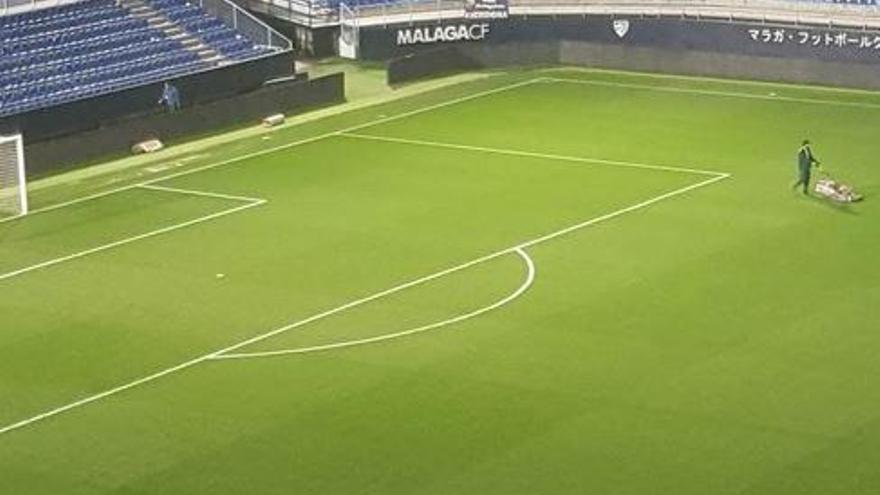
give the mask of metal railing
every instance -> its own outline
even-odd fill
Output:
[[[653,16],[718,19],[733,21],[794,23],[799,24],[815,24],[861,28],[880,28],[880,7],[872,5],[791,0],[509,0],[509,13],[515,16],[542,15],[600,15],[623,16]],[[361,26],[406,23],[431,20],[457,19],[463,16],[463,3],[459,0],[391,0],[380,3],[369,3],[361,4],[356,0],[351,0]]]
[[[860,27],[880,27],[880,0],[509,0],[510,15],[617,15],[674,16],[769,22],[788,22]],[[461,18],[464,10],[463,0],[325,0],[238,0],[246,3],[248,8],[307,26],[338,25],[338,4],[343,3],[356,12],[360,25],[392,24],[422,21]]]
[[[238,31],[259,46],[264,46],[280,50],[291,50],[293,46],[292,41],[284,36],[243,8],[228,0],[198,0],[201,8],[211,15],[219,19],[228,26]]]
[[[331,6],[328,2],[320,0],[234,0],[239,4],[252,11],[289,21],[304,26],[315,27],[338,24],[338,8]]]

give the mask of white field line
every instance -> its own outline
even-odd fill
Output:
[[[258,203],[264,203],[268,200],[262,198],[258,198],[236,195],[206,191],[195,190],[149,184],[144,184],[139,186],[140,188],[165,192],[169,192],[183,194],[220,199],[224,199],[236,201]]]
[[[0,281],[19,276],[40,269],[49,267],[150,237],[173,231],[265,203],[263,199],[162,186],[155,184],[162,182],[255,157],[337,136],[344,132],[353,131],[396,120],[493,94],[514,89],[523,86],[541,81],[541,77],[532,79],[472,94],[414,110],[374,120],[332,132],[243,155],[222,161],[137,183],[82,197],[77,199],[30,211],[28,215],[5,218],[0,219],[0,223],[23,219],[35,214],[51,211],[138,188],[250,202],[254,203],[222,212],[125,239],[9,272],[0,274]]]
[[[538,71],[546,74],[575,72],[585,74],[606,74],[627,76],[645,79],[658,80],[691,81],[720,83],[730,85],[737,85],[757,87],[794,89],[841,94],[852,94],[878,96],[878,90],[864,89],[845,87],[822,86],[807,84],[800,84],[788,82],[775,82],[754,80],[726,79],[719,77],[641,72],[637,71],[621,69],[604,69],[593,67],[570,67],[560,67],[539,69]]]
[[[625,83],[545,76],[536,78],[476,93],[418,109],[386,117],[308,138],[246,154],[217,162],[144,181],[84,196],[68,201],[30,210],[28,215],[0,218],[0,224],[24,219],[32,215],[62,208],[114,194],[144,185],[160,182],[268,154],[322,140],[343,133],[351,133],[355,131],[432,110],[539,82],[550,82],[588,84],[603,86],[718,96],[735,97],[773,101],[785,101],[870,108],[880,108],[880,104],[806,98],[774,96],[737,92],[666,87],[648,84]]]
[[[516,246],[516,248],[525,249],[588,227],[646,207],[654,204],[712,184],[729,178],[731,174],[720,174],[700,182],[683,187],[635,204],[615,211],[568,227],[524,242]]]
[[[220,194],[197,191],[151,186],[139,186],[147,189],[216,198],[247,202],[245,204],[183,222],[125,238],[105,244],[31,265],[23,268],[0,274],[0,281],[6,280],[38,270],[50,267],[129,244],[134,242],[168,233],[209,221],[264,204],[268,201],[262,199],[237,197]]]
[[[729,174],[721,174],[711,179],[676,190],[632,206],[523,243],[517,246],[496,252],[365,297],[264,333],[221,349],[102,392],[84,398],[0,428],[0,435],[8,433],[148,383],[250,345],[355,307],[409,288],[490,260],[509,253],[586,227],[673,197],[727,178]],[[473,94],[415,110],[372,121],[340,130],[251,153],[132,185],[125,186],[39,209],[31,210],[30,214],[54,210],[128,190],[187,175],[321,140],[344,133],[351,132],[488,95],[512,89],[552,78],[537,78]],[[229,211],[211,215],[215,217],[255,206],[263,203],[254,203],[241,206]],[[5,219],[0,219],[0,223],[16,220],[22,217],[13,217]],[[183,228],[173,226],[165,229]],[[159,235],[155,232],[149,235]]]
[[[860,108],[880,109],[880,104],[875,103],[846,101],[812,98],[794,97],[775,95],[728,91],[675,87],[633,83],[626,83],[573,78],[551,77],[543,77],[544,81],[560,83],[567,83],[643,90],[676,93],[723,97],[739,98],[781,102],[788,102],[851,107]]]
[[[433,330],[452,325],[474,318],[499,308],[515,300],[528,290],[534,282],[536,271],[534,263],[524,249],[517,247],[507,253],[517,253],[525,263],[527,270],[525,280],[515,291],[492,304],[464,314],[440,321],[397,332],[371,337],[313,346],[258,352],[230,353],[217,355],[210,358],[215,360],[224,359],[242,359],[271,357],[287,355],[311,353],[383,342]]]
[[[339,135],[345,137],[366,140],[431,147],[497,154],[571,162],[596,165],[604,165],[652,170],[716,176],[725,175],[721,172],[681,167],[649,164],[634,162],[581,157],[507,149],[421,140],[373,135],[367,134],[344,132]]]
[[[518,249],[523,250],[527,247],[555,238],[648,206],[663,200],[672,198],[727,178],[730,175],[724,174],[698,183],[683,187],[637,204],[572,226],[475,259],[461,264],[396,286],[350,302],[300,320],[285,325],[177,365],[125,384],[84,398],[6,426],[0,427],[0,435],[17,430],[38,422],[120,393],[210,360],[223,354],[230,354],[249,345],[259,342],[309,324],[313,322],[444,276],[507,254]]]
[[[539,77],[487,90],[476,92],[471,94],[413,110],[373,120],[338,130],[245,154],[225,160],[220,161],[166,175],[145,181],[120,187],[37,209],[31,209],[28,215],[4,218],[0,218],[0,224],[24,219],[32,215],[59,209],[100,198],[146,185],[150,185],[161,182],[269,154],[319,141],[336,136],[344,132],[352,132],[381,124],[398,120],[434,110],[517,88],[539,82],[545,79]]]

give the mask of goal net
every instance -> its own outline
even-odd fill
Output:
[[[339,39],[339,54],[341,58],[356,59],[358,55],[359,35],[359,31],[357,13],[341,1],[339,7],[340,34]]]
[[[23,215],[28,212],[23,142],[21,134],[12,136],[0,136],[0,217]]]

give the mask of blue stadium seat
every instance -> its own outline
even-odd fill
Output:
[[[170,37],[143,18],[134,16],[113,0],[86,0],[76,3],[19,14],[0,16],[0,117],[16,114],[184,75],[211,67],[218,63],[186,48],[176,36]],[[213,58],[225,63],[238,61],[260,56],[272,51],[269,47],[260,46],[198,7],[183,0],[146,0],[147,4],[220,56]]]
[[[149,4],[190,33],[196,36],[206,45],[226,57],[237,61],[252,58],[266,54],[270,50],[266,47],[257,45],[218,19],[207,14],[199,7],[184,0],[148,0]]]

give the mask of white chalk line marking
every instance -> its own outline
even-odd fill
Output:
[[[484,91],[395,115],[378,119],[316,136],[299,140],[198,167],[155,178],[149,180],[96,193],[53,205],[30,210],[29,215],[0,218],[0,224],[24,219],[32,215],[46,212],[92,200],[138,187],[191,174],[318,141],[343,133],[349,133],[362,129],[451,105],[493,94],[540,82],[548,82],[590,84],[603,86],[685,93],[732,97],[739,97],[772,101],[785,101],[871,108],[880,108],[880,104],[804,98],[775,96],[736,92],[669,87],[648,84],[626,83],[546,76],[542,76]]]
[[[516,248],[523,249],[615,217],[729,178],[730,174],[719,172],[717,176],[661,195],[623,209],[572,226],[488,255],[470,261],[353,301],[278,328],[130,382],[84,398],[0,428],[0,435],[5,434],[148,383],[207,361],[222,354],[228,353],[355,307],[498,257]],[[212,164],[100,193],[37,210],[32,210],[31,214],[48,211],[95,199],[127,190],[191,174],[236,162],[351,132],[488,95],[542,81],[547,78],[537,78],[485,91],[404,113],[354,126],[337,131],[255,152]],[[0,222],[15,220],[28,217],[14,217]],[[242,209],[256,205],[243,205]]]
[[[408,145],[447,148],[490,153],[594,164],[646,169],[659,171],[685,173],[711,176],[711,178],[610,213],[569,227],[523,243],[510,249],[525,248],[564,235],[568,233],[611,218],[645,207],[673,196],[729,178],[731,174],[723,172],[671,166],[646,164],[642,163],[567,156],[561,155],[503,149],[438,142],[398,138],[352,133],[341,133],[342,137],[381,141]]]
[[[724,174],[721,172],[681,167],[650,164],[635,162],[571,156],[548,153],[470,145],[441,142],[366,134],[358,133],[344,132],[339,135],[343,137],[392,143],[441,148],[515,156],[521,157],[573,162],[583,164],[602,165],[682,173],[717,176]]]
[[[353,126],[232,158],[149,180],[93,194],[42,208],[32,209],[27,216],[4,218],[0,219],[0,224],[13,221],[19,221],[32,215],[51,211],[94,200],[140,187],[150,186],[156,188],[156,183],[192,174],[311,143],[336,136],[341,132],[354,131],[420,114],[426,112],[539,82],[541,78],[527,80],[475,93],[391,116],[377,119]],[[453,269],[445,270],[432,275],[349,303],[244,341],[214,353],[208,354],[122,385],[45,412],[24,420],[0,428],[0,435],[16,430],[43,420],[103,399],[190,367],[209,359],[212,355],[235,350],[248,345],[356,306],[465,268],[483,261],[479,259]],[[262,202],[240,206],[233,210],[238,211],[263,204]],[[3,276],[0,280],[22,274],[11,273]],[[66,260],[57,260],[52,264],[57,264],[75,257],[70,255]],[[32,271],[46,266],[40,266],[26,269]],[[92,253],[80,253],[77,257],[85,256]],[[131,239],[126,242],[133,242],[138,239]],[[224,214],[231,214],[235,211],[229,211]]]
[[[258,198],[207,191],[187,189],[151,184],[143,184],[138,187],[144,189],[183,194],[204,197],[244,202],[263,203],[269,201],[263,198]]]
[[[111,195],[139,188],[250,202],[254,203],[172,226],[118,241],[105,245],[44,262],[0,275],[0,281],[13,278],[28,273],[151,237],[214,219],[268,202],[264,199],[185,189],[156,185],[158,183],[256,157],[338,136],[342,133],[362,129],[426,112],[539,82],[542,78],[531,79],[487,90],[394,115],[377,119],[343,129],[296,141],[199,167],[90,195],[43,208],[31,210],[28,215],[5,218],[0,219],[0,224],[27,218],[35,214],[48,212],[102,198]]]
[[[534,263],[524,249],[518,247],[510,249],[506,254],[515,253],[522,259],[527,269],[526,276],[522,284],[512,293],[490,305],[443,320],[405,330],[372,337],[305,347],[256,352],[228,353],[212,356],[212,360],[233,359],[249,359],[311,353],[365,345],[383,342],[434,330],[459,323],[479,316],[497,309],[515,300],[527,291],[534,282],[536,271]]]
[[[312,143],[336,136],[344,132],[351,132],[390,122],[464,102],[540,82],[544,78],[539,77],[477,92],[464,96],[393,115],[372,120],[338,130],[245,154],[225,160],[166,175],[152,179],[96,193],[53,205],[30,210],[29,215],[0,218],[0,224],[7,222],[20,221],[36,214],[43,213],[78,204],[136,188],[185,176],[261,156]]]
[[[525,249],[588,227],[620,216],[652,205],[674,197],[712,184],[729,178],[731,174],[723,174],[657,196],[652,198],[615,211],[571,226],[524,242],[514,247]]]
[[[6,280],[39,270],[44,269],[99,253],[113,249],[146,239],[158,236],[210,221],[248,209],[265,204],[268,200],[225,195],[217,193],[143,185],[138,188],[169,192],[245,202],[245,204],[230,208],[182,222],[118,240],[38,263],[4,273],[0,273],[0,281]]]
[[[99,393],[0,428],[0,435],[5,434],[86,405],[109,397],[213,359],[218,356],[232,352],[322,319],[387,296],[507,254],[514,250],[526,248],[587,227],[683,194],[728,178],[730,174],[723,174],[700,182],[671,191],[639,203],[577,224],[572,226],[475,259],[461,264],[396,286],[347,303],[328,310],[277,328],[185,362],[128,383]]]
[[[555,77],[545,77],[544,81],[559,83],[567,83],[610,87],[676,93],[723,97],[751,99],[768,101],[802,103],[822,105],[843,106],[858,108],[880,109],[880,104],[867,102],[860,102],[786,96],[716,90],[690,88],[634,83],[627,83],[586,79]]]

